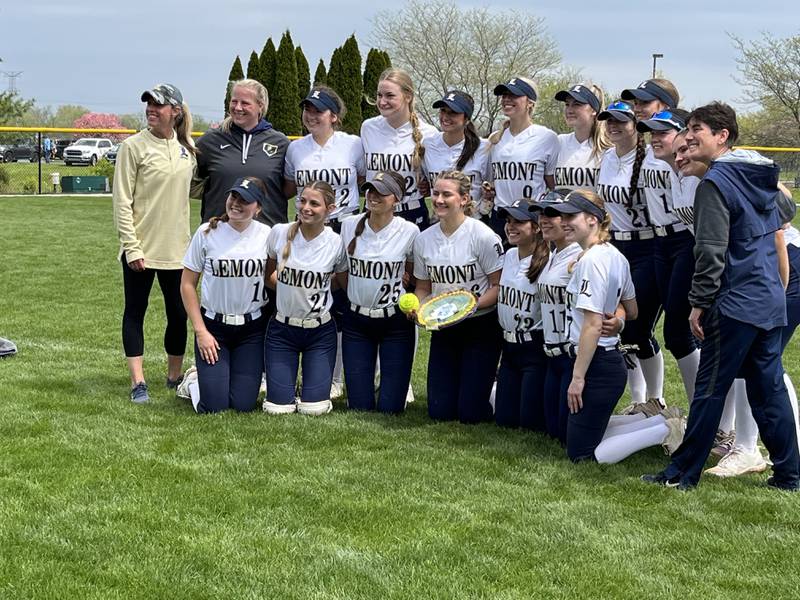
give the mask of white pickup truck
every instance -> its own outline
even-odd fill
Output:
[[[106,138],[81,138],[76,141],[64,149],[63,153],[64,161],[67,166],[74,164],[84,164],[95,165],[114,145],[112,141]]]

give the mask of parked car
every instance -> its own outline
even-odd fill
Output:
[[[15,162],[19,160],[28,160],[35,163],[38,159],[38,147],[33,143],[19,140],[12,143],[6,144],[0,144],[0,156],[3,162]]]
[[[118,152],[120,145],[116,143],[105,155],[106,160],[112,164],[115,164]]]
[[[85,164],[94,165],[113,147],[113,143],[107,138],[81,138],[69,146],[64,149],[64,161],[67,166],[74,164]]]
[[[55,141],[54,148],[55,149],[54,158],[59,159],[63,159],[63,153],[64,149],[74,143],[74,140],[60,139]]]

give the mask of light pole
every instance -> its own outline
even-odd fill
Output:
[[[655,78],[656,76],[656,68],[657,60],[662,58],[665,56],[661,53],[653,53],[652,56],[653,60],[653,64],[652,77]]]

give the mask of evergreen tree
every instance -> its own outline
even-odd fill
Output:
[[[378,82],[381,73],[387,68],[391,66],[386,52],[374,48],[369,51],[366,61],[363,77],[363,92],[361,104],[362,116],[363,120],[377,116],[380,113],[375,105],[375,99]]]
[[[324,62],[322,59],[320,59],[315,72],[313,81],[314,85],[321,84],[326,84],[327,80],[327,74]]]
[[[311,88],[309,64],[300,45],[295,48],[295,54],[298,82],[298,101],[302,101],[308,94]]]
[[[299,135],[301,131],[300,111],[297,99],[298,87],[298,78],[294,46],[288,29],[282,36],[276,55],[276,65],[274,86],[270,91],[270,113],[273,126],[287,135]]]
[[[250,79],[260,80],[260,60],[258,55],[254,50],[250,56],[247,68],[247,78]]]
[[[261,79],[258,80],[264,85],[268,92],[268,96],[270,100],[266,117],[266,119],[272,121],[271,101],[275,78],[276,58],[276,50],[272,39],[268,38],[261,53],[259,58]]]
[[[328,77],[328,85],[338,93],[347,108],[347,113],[342,124],[342,131],[358,135],[362,124],[361,105],[363,87],[361,65],[361,56],[355,36],[351,35],[343,46],[334,51]]]
[[[230,102],[231,90],[230,82],[239,80],[244,78],[244,75],[241,62],[239,56],[237,55],[230,71],[226,88],[226,92],[224,110],[224,115],[227,116]]]

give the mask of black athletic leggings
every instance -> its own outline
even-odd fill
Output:
[[[180,356],[184,355],[187,339],[186,314],[180,293],[180,285],[182,269],[166,270],[148,268],[140,272],[131,270],[123,253],[122,259],[125,305],[122,324],[122,332],[123,344],[126,357],[137,357],[143,355],[144,349],[143,323],[154,278],[157,276],[164,299],[167,324],[164,336],[164,348],[168,355]]]

